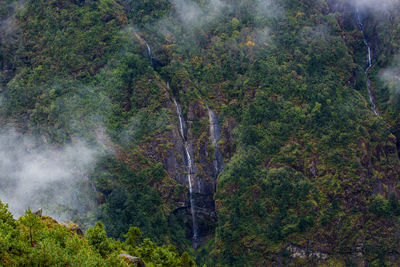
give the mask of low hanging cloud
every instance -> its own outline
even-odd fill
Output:
[[[400,93],[400,69],[398,68],[392,68],[384,70],[381,76],[384,81],[398,94]]]
[[[193,26],[199,23],[199,22],[204,15],[204,13],[202,9],[197,3],[189,1],[179,0],[174,0],[173,3],[176,9],[177,14],[185,26]]]
[[[360,9],[367,9],[371,10],[380,11],[387,10],[394,6],[399,4],[399,1],[397,0],[349,0],[350,3],[356,7]]]
[[[20,134],[14,131],[2,131],[0,134],[0,200],[9,204],[9,208],[15,217],[21,216],[28,207],[34,210],[42,208],[45,215],[49,215],[61,221],[73,220],[73,216],[81,213],[83,209],[87,210],[90,200],[89,194],[83,193],[81,185],[89,183],[87,176],[95,165],[98,152],[83,142],[76,142],[63,147],[59,147],[47,145],[37,139]]]
[[[3,42],[8,41],[13,41],[13,37],[12,35],[17,31],[17,27],[15,23],[15,14],[19,11],[23,9],[25,4],[25,1],[21,0],[19,1],[14,1],[8,4],[3,4],[3,8],[8,11],[4,16],[0,17],[0,41]]]
[[[394,58],[392,67],[387,68],[385,69],[381,72],[379,78],[380,76],[381,81],[383,81],[385,86],[389,89],[391,101],[399,101],[400,91],[400,56],[398,56]]]
[[[268,45],[271,41],[270,33],[270,29],[267,27],[263,27],[265,28],[255,30],[254,33],[254,39],[255,39],[257,44],[260,45]]]
[[[256,0],[256,6],[255,10],[256,14],[262,16],[270,18],[276,18],[283,15],[283,7],[281,6],[279,1],[275,0]]]
[[[317,44],[326,43],[331,39],[330,30],[328,26],[323,24],[321,24],[314,27],[304,26],[300,33],[301,39],[303,44],[314,43],[319,43]]]
[[[192,28],[197,26],[201,26],[218,17],[223,9],[228,7],[226,4],[219,0],[212,0],[208,1],[202,6],[193,1],[189,0],[172,0],[172,3],[180,20],[181,20],[185,28]]]
[[[10,211],[17,217],[22,215],[29,206],[33,211],[42,208],[45,215],[51,216],[61,222],[72,221],[86,225],[91,224],[95,210],[94,196],[96,191],[90,182],[88,176],[96,165],[98,159],[106,153],[112,153],[109,148],[109,139],[104,128],[103,113],[109,111],[109,100],[92,88],[73,81],[55,80],[43,87],[43,92],[50,95],[59,95],[52,106],[48,117],[57,120],[57,126],[44,126],[41,134],[33,136],[14,129],[19,127],[5,120],[0,126],[0,200],[9,204]],[[6,108],[1,105],[8,101],[0,96],[0,109]],[[55,144],[54,139],[64,141],[63,145]],[[68,93],[65,92],[68,87]]]

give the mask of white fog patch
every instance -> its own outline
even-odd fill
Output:
[[[256,0],[256,7],[254,11],[255,11],[257,15],[269,18],[276,18],[283,15],[283,9],[282,7],[279,3],[279,1],[273,0]]]
[[[330,32],[329,28],[325,25],[320,24],[314,27],[305,26],[301,31],[302,43],[305,44],[312,42],[318,43],[325,42],[329,42],[331,38]]]
[[[6,7],[9,11],[6,16],[5,16],[1,19],[0,20],[0,40],[1,42],[10,41],[8,42],[13,41],[13,39],[11,35],[15,33],[17,31],[17,27],[15,21],[15,13],[23,9],[25,4],[25,1],[21,0],[20,1],[16,1],[8,4]]]
[[[398,6],[399,2],[398,0],[349,0],[350,3],[356,7],[360,9],[371,9],[377,11],[381,11],[390,9],[392,7],[397,4]]]
[[[255,30],[252,34],[256,44],[260,46],[268,46],[271,42],[270,32],[271,30],[267,27],[264,28]]]
[[[190,0],[172,0],[172,3],[176,11],[176,13],[183,25],[186,29],[190,29],[196,27],[201,26],[217,18],[221,13],[223,9],[229,6],[219,0],[211,0],[207,1],[201,6],[195,2]]]
[[[78,141],[63,147],[59,147],[41,144],[34,139],[17,133],[8,131],[0,134],[0,200],[9,204],[10,211],[17,217],[23,214],[25,210],[29,207],[33,210],[43,208],[44,214],[52,216],[59,220],[63,221],[72,220],[71,216],[78,214],[85,205],[88,205],[89,196],[82,194],[81,187],[82,184],[88,184],[88,180],[87,176],[94,166],[96,161],[97,151],[83,142]]]
[[[392,102],[394,99],[392,98],[396,97],[396,102],[400,95],[400,56],[397,56],[394,60],[395,64],[392,67],[384,69],[380,74],[379,78],[384,82],[385,86],[389,89]]]
[[[174,0],[173,3],[176,9],[177,14],[182,22],[183,22],[185,27],[186,26],[192,27],[199,23],[200,19],[202,18],[204,14],[202,9],[199,5],[195,3],[190,1],[180,0]]]

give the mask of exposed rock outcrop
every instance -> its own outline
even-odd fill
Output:
[[[118,255],[126,262],[129,264],[136,264],[137,267],[145,267],[145,265],[142,259],[137,257],[135,257],[125,253],[122,253]]]
[[[286,250],[290,252],[290,257],[295,258],[299,258],[304,259],[312,257],[315,258],[323,260],[325,260],[329,258],[329,254],[318,251],[311,251],[304,248],[299,247],[294,245],[289,245]]]
[[[39,217],[42,217],[42,209],[41,208],[33,213],[35,214],[35,215]]]

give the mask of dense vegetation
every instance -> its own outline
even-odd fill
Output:
[[[63,225],[48,217],[42,217],[34,214],[28,209],[23,217],[15,220],[4,204],[0,202],[0,265],[5,266],[121,266],[136,266],[136,262],[132,262],[119,255],[128,253],[141,259],[148,266],[180,266],[185,267],[196,266],[194,262],[186,252],[180,256],[176,249],[171,246],[158,246],[149,239],[142,239],[140,230],[135,227],[131,227],[125,236],[126,240],[122,242],[107,238],[103,224],[98,222],[83,235],[80,229],[75,224]]]
[[[252,266],[316,264],[322,262],[336,266],[366,263],[379,266],[399,263],[398,253],[400,208],[398,202],[400,165],[397,146],[400,139],[399,82],[396,78],[400,65],[395,56],[400,48],[400,28],[399,5],[396,1],[389,9],[362,8],[364,31],[373,50],[374,65],[369,74],[380,116],[376,116],[370,111],[365,71],[366,48],[356,21],[354,7],[346,0],[222,1],[131,1],[127,0],[73,1],[28,1],[21,7],[16,1],[8,0],[0,3],[0,19],[8,30],[0,33],[0,57],[2,92],[2,125],[45,138],[50,142],[61,146],[79,139],[112,151],[103,155],[89,176],[98,205],[97,219],[102,221],[109,236],[123,240],[130,227],[139,227],[144,235],[159,243],[173,244],[181,252],[187,250],[208,266]],[[188,205],[187,187],[177,179],[183,170],[167,161],[174,155],[181,162],[178,124],[172,98],[178,99],[188,123],[188,139],[192,140],[199,177],[207,177],[207,165],[212,165],[212,152],[205,103],[219,114],[222,138],[219,143],[226,165],[216,183],[215,202],[216,222],[209,222],[212,228],[197,251],[191,250],[191,222],[179,211]],[[58,226],[64,237],[54,242],[46,237],[55,234],[48,230],[37,235],[57,248],[70,265],[87,260],[103,263],[116,260],[115,253],[125,250],[151,262],[143,251],[150,247],[174,261],[187,261],[187,255],[180,258],[175,250],[157,247],[146,238],[142,245],[130,247],[129,238],[125,242],[108,239],[107,252],[101,252],[90,242],[93,232],[105,233],[100,223],[95,225],[83,239],[69,233],[67,228]],[[13,256],[5,255],[0,259],[20,261],[40,260],[36,246],[24,244],[24,218],[36,218],[28,215],[4,224],[18,234]],[[83,249],[82,255],[76,258],[65,242],[67,236]],[[308,252],[305,258],[292,257],[292,247]],[[27,248],[32,258],[14,258]],[[146,44],[152,47],[150,61]]]

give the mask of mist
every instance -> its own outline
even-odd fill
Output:
[[[388,89],[390,94],[390,102],[397,102],[399,101],[400,91],[400,56],[396,56],[393,61],[393,63],[391,67],[387,68],[380,72],[379,77],[380,79]]]
[[[0,200],[9,204],[9,208],[16,217],[21,216],[29,206],[32,210],[43,209],[43,213],[61,221],[76,221],[80,214],[94,213],[94,190],[91,186],[88,176],[96,164],[101,153],[95,145],[90,145],[84,141],[87,137],[70,138],[74,141],[61,146],[49,144],[44,136],[51,140],[55,138],[45,132],[40,139],[12,130],[0,130]],[[65,88],[74,87],[74,92],[58,98],[54,105],[54,114],[60,126],[60,140],[69,135],[75,136],[79,133],[88,133],[96,131],[101,144],[106,145],[107,141],[104,128],[104,119],[100,114],[109,112],[110,106],[109,99],[100,95],[93,87],[55,81],[43,90],[50,92],[52,88],[57,92],[64,93]],[[165,36],[172,33],[179,42],[183,43],[186,33],[194,33],[192,29],[207,26],[239,6],[219,0],[210,0],[199,3],[191,0],[170,0],[175,10],[154,24],[155,32],[161,32]],[[259,46],[266,46],[271,43],[270,30],[264,19],[275,18],[282,15],[283,10],[278,1],[270,0],[256,0],[251,2],[252,11],[260,18],[254,31],[250,32],[243,30],[243,37],[249,36]],[[149,127],[163,128],[165,123],[165,114],[161,111],[154,119],[155,125],[146,125],[146,114],[139,114],[130,120],[121,135],[120,139],[128,141],[138,139]],[[2,33],[16,31],[13,16],[14,12],[23,6],[23,1],[19,1],[16,5],[12,7],[13,12],[5,19],[1,21],[0,27]],[[133,25],[124,29],[121,33],[126,35],[128,39],[133,37],[137,30]],[[239,44],[232,42],[235,47],[239,49]],[[187,42],[192,48],[193,42]]]
[[[90,86],[85,86],[79,83],[55,79],[42,87],[45,92],[63,92],[67,88],[72,88],[71,92],[58,97],[48,118],[57,118],[58,125],[39,128],[36,133],[24,132],[21,123],[16,123],[6,120],[0,126],[0,200],[9,204],[10,210],[16,218],[23,215],[28,206],[33,211],[43,208],[43,214],[52,217],[61,222],[72,221],[84,226],[92,224],[96,213],[95,190],[88,178],[101,156],[110,152],[108,148],[108,138],[105,132],[103,112],[108,112],[109,100]],[[0,95],[0,107],[4,108],[8,101]]]
[[[387,10],[388,9],[399,3],[399,1],[397,0],[349,0],[350,3],[356,7],[360,9],[365,9],[379,11]]]
[[[79,141],[60,147],[43,144],[40,140],[11,131],[3,131],[0,135],[0,197],[1,201],[9,204],[9,208],[13,215],[18,217],[24,214],[25,210],[29,207],[34,211],[43,207],[43,214],[51,216],[60,221],[65,222],[73,219],[81,213],[91,209],[91,198],[88,192],[93,190],[89,187],[86,193],[84,187],[89,185],[88,174],[95,165],[98,152],[83,142]]]
[[[5,4],[5,8],[9,11],[2,17],[0,15],[0,42],[13,41],[12,35],[17,31],[17,27],[15,23],[15,16],[14,18],[15,13],[23,9],[24,7],[25,1],[23,0],[19,0],[21,1],[17,1],[7,4]]]
[[[259,16],[261,16],[271,18],[276,18],[283,15],[283,8],[279,3],[279,1],[273,0],[257,0],[256,3],[255,13]]]
[[[194,27],[201,26],[218,17],[221,13],[224,8],[228,8],[228,5],[224,3],[219,0],[212,0],[208,1],[202,6],[192,1],[182,0],[171,0],[177,15],[185,28],[189,28],[189,29]]]

